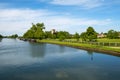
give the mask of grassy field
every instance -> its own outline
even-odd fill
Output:
[[[105,38],[103,39],[97,39],[98,42],[115,42],[116,44],[116,42],[120,43],[120,39],[109,39]]]
[[[111,39],[103,38],[101,39],[97,39],[97,42],[114,42],[112,43],[116,42],[120,43],[120,39]],[[76,39],[75,39],[67,39],[65,40],[76,41]],[[82,41],[80,38],[79,41]]]
[[[118,46],[117,48],[113,47],[102,46],[94,45],[86,44],[78,43],[64,42],[56,40],[37,40],[37,42],[41,42],[46,43],[55,44],[62,45],[69,46],[82,49],[90,50],[94,51],[103,52],[114,55],[119,55],[120,57],[120,49]]]
[[[89,44],[103,46],[107,46],[111,47],[109,46],[113,47],[117,48],[115,47],[120,47],[120,39],[111,39],[103,38],[101,39],[97,39],[97,41],[95,42],[82,42],[82,40],[80,38],[78,42],[76,39],[65,39],[66,42],[75,42],[78,43],[76,42],[80,43]]]

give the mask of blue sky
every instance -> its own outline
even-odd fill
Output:
[[[117,31],[120,31],[120,15],[119,17],[120,11],[120,0],[0,0],[0,34],[5,35],[9,35],[17,33],[19,35],[23,35],[24,32],[30,28],[32,23],[43,22],[45,23],[46,30],[48,30],[55,29],[59,31],[61,30],[70,31],[68,32],[73,33],[77,32],[80,33],[85,31],[88,26],[90,26],[94,27],[95,30],[100,33],[101,32],[106,32],[111,29],[113,29]]]

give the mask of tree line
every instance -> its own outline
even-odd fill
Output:
[[[23,38],[32,39],[59,39],[61,41],[65,39],[76,39],[78,42],[81,37],[82,41],[87,41],[91,42],[92,41],[96,41],[98,37],[97,38],[98,33],[95,31],[93,27],[89,26],[86,30],[87,31],[80,33],[82,34],[77,33],[77,32],[74,34],[73,35],[66,31],[58,31],[53,33],[50,31],[44,31],[45,27],[44,23],[40,23],[34,24],[32,22],[32,27],[28,30],[26,30],[28,31],[24,33]],[[103,34],[106,35],[107,38],[111,39],[115,39],[120,38],[120,33],[119,35],[120,32],[118,32],[114,30],[110,30],[106,33]]]
[[[19,36],[16,34],[11,35],[9,36],[4,36],[0,34],[0,38],[17,38]]]
[[[78,42],[81,37],[82,41],[91,41],[89,42],[93,41],[97,41],[98,36],[97,38],[98,33],[95,31],[93,27],[89,26],[86,30],[87,31],[83,32],[80,34],[76,32],[75,34],[70,34],[69,32],[65,31],[58,31],[53,33],[50,31],[44,31],[45,28],[44,23],[40,23],[34,24],[32,22],[32,27],[28,30],[26,30],[28,31],[24,33],[23,38],[30,39],[59,39],[61,41],[65,39],[76,39]],[[107,36],[105,37],[111,39],[116,39],[120,38],[120,32],[118,32],[114,30],[110,30],[106,33],[102,33]],[[18,36],[19,35],[15,34],[8,36],[2,36],[0,33],[0,38],[17,38]]]
[[[32,39],[59,39],[61,41],[65,39],[76,39],[78,42],[81,37],[82,41],[97,41],[95,40],[99,37],[97,37],[98,33],[95,31],[93,27],[89,26],[86,30],[87,31],[83,32],[80,34],[76,32],[75,34],[70,34],[69,32],[65,31],[58,31],[54,33],[51,33],[51,31],[44,31],[45,28],[44,23],[40,23],[34,24],[32,22],[32,27],[28,30],[26,30],[28,31],[24,33],[23,38]],[[119,39],[120,37],[120,32],[118,32],[114,30],[110,30],[106,33],[102,33],[107,36],[106,37],[106,38],[113,39]],[[4,36],[0,34],[0,38],[17,38],[18,36],[19,35],[15,34],[8,36]]]
[[[50,38],[51,39],[55,39],[60,38],[58,39],[63,40],[67,38],[70,38],[71,34],[70,36],[69,32],[65,31],[62,31],[56,32],[52,34],[51,31],[44,31],[45,27],[44,28],[44,23],[39,23],[35,24],[32,24],[32,27],[28,30],[26,30],[28,31],[24,33],[23,38],[34,39],[45,39]]]

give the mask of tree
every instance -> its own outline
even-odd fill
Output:
[[[34,38],[34,33],[31,29],[29,30],[25,33],[24,33],[23,37],[26,38]]]
[[[41,39],[45,38],[44,37],[44,33],[41,28],[42,27],[37,26],[37,29],[35,33],[34,34],[34,38]]]
[[[61,40],[68,39],[70,36],[69,32],[65,31],[61,31],[57,32],[57,39],[58,37],[60,41]]]
[[[74,36],[74,38],[76,38],[77,40],[78,42],[80,37],[79,34],[76,32]]]
[[[52,38],[52,36],[51,31],[45,31],[45,38]]]
[[[59,38],[60,41],[63,41],[65,38],[65,36],[61,35]]]
[[[13,36],[13,38],[17,38],[18,36],[19,35],[15,34],[11,36]]]
[[[41,29],[42,32],[44,28],[45,30],[44,23],[37,23],[36,26],[37,28]]]
[[[115,39],[119,38],[119,33],[118,32],[113,30],[109,30],[107,34],[107,37],[110,39]]]
[[[57,34],[51,34],[51,38],[54,39],[58,38],[57,37]]]
[[[82,41],[96,41],[97,37],[97,32],[92,28],[94,27],[88,27],[86,31],[86,32],[81,33],[80,37],[82,38]]]
[[[0,33],[0,38],[4,38],[3,37]]]
[[[16,34],[14,34],[10,36],[7,36],[7,38],[17,38],[19,36]]]
[[[87,37],[86,32],[82,32],[84,33],[81,33],[80,37],[82,40],[83,41],[87,41]]]
[[[94,27],[88,27],[86,32],[86,36],[88,40],[88,41],[92,41],[96,39],[97,39],[97,32],[92,28]]]
[[[34,24],[32,22],[32,26],[26,33],[25,32],[23,36],[24,38],[28,38],[33,39],[31,38],[35,39],[33,38],[37,39],[41,39],[45,38],[45,34],[43,30],[44,28],[45,30],[44,23],[40,23]]]

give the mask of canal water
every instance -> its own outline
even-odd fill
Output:
[[[64,46],[50,44],[36,43],[32,43],[21,41],[17,39],[0,39],[0,80],[120,80],[120,57],[109,55],[101,53],[94,52],[78,49],[73,48]]]

